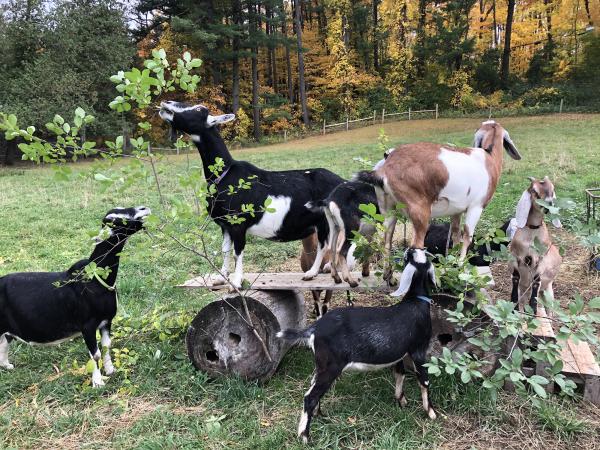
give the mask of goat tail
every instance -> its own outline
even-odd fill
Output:
[[[307,202],[304,206],[309,210],[314,213],[318,213],[322,212],[327,205],[327,202],[324,200],[317,200],[315,201],[311,201]]]
[[[383,188],[383,180],[379,174],[375,171],[360,171],[354,175],[353,180],[362,182],[373,185],[378,187]]]
[[[279,331],[276,335],[276,337],[285,340],[295,342],[300,342],[307,343],[314,331],[312,327],[309,327],[303,330],[286,329]]]

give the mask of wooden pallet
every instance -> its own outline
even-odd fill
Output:
[[[563,369],[561,373],[581,387],[584,399],[596,405],[600,406],[600,369],[588,344],[583,342],[576,343],[572,340],[568,339],[565,346],[561,348],[560,356],[563,362]],[[542,305],[538,305],[538,309],[537,314],[540,325],[532,334],[541,340],[548,342],[556,342],[556,336],[552,327],[552,322],[547,316],[545,309]],[[530,376],[534,373],[545,377],[548,365],[543,363],[537,363],[535,368],[523,368],[525,375]],[[552,382],[544,387],[549,392],[554,392],[554,386]]]
[[[290,272],[280,273],[264,272],[262,273],[245,273],[245,278],[250,284],[249,290],[332,290],[336,291],[357,290],[374,290],[388,292],[395,290],[395,287],[390,287],[379,277],[372,274],[368,277],[362,277],[361,272],[353,272],[352,275],[359,283],[358,287],[352,288],[345,282],[336,284],[330,274],[319,274],[314,279],[306,281],[302,280],[303,272]],[[215,281],[220,280],[220,276],[215,274],[209,274],[191,279],[180,285],[178,287],[195,289],[200,288],[215,290],[229,289],[229,284],[215,284]],[[483,275],[489,275],[491,279],[488,285],[493,286],[493,278],[491,278],[491,273],[489,267],[478,267],[479,273]],[[401,274],[397,274],[398,279]]]
[[[583,388],[583,398],[588,401],[600,407],[600,369],[588,344],[583,342],[576,343],[572,340],[568,338],[566,346],[561,349],[561,358],[563,361],[563,369],[562,373],[568,378],[572,380]]]

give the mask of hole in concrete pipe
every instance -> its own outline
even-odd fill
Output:
[[[232,344],[237,345],[241,342],[241,336],[235,333],[231,333],[230,331],[229,335],[229,339]]]
[[[219,356],[216,350],[213,349],[206,352],[206,358],[208,361],[215,362],[219,361]]]
[[[444,346],[446,345],[453,340],[452,335],[447,333],[443,333],[438,335],[438,339],[441,345]]]

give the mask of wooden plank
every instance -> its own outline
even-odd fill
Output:
[[[264,272],[262,273],[246,273],[245,278],[251,285],[251,289],[258,290],[283,290],[288,289],[311,290],[327,290],[342,291],[354,289],[357,290],[374,290],[386,292],[391,292],[396,287],[390,287],[380,278],[372,274],[368,278],[363,278],[360,272],[352,272],[352,276],[358,281],[359,286],[355,288],[351,288],[346,282],[336,284],[329,273],[323,273],[318,275],[312,280],[306,281],[302,280],[303,272],[282,272],[280,273]],[[214,290],[229,289],[229,284],[215,284],[215,281],[220,279],[220,276],[216,274],[207,274],[207,275],[196,277],[176,287],[191,288],[202,288]],[[494,283],[489,267],[478,267],[479,274],[489,275],[491,280],[488,285],[493,287]],[[396,279],[399,280],[401,273],[396,273]]]
[[[561,357],[563,360],[563,372],[565,372],[573,374],[600,377],[600,368],[596,362],[593,354],[588,344],[584,342],[575,343],[572,339],[567,339],[567,344],[561,351]]]
[[[330,274],[320,274],[312,280],[306,281],[302,280],[303,272],[274,273],[265,272],[263,273],[246,273],[245,278],[251,285],[250,289],[257,290],[287,290],[291,289],[306,290],[339,290],[341,291],[353,289],[358,290],[375,290],[389,292],[396,287],[390,287],[381,279],[373,275],[363,278],[360,272],[353,272],[352,274],[359,284],[358,288],[352,288],[345,282],[338,284],[335,283]],[[177,287],[190,288],[202,288],[214,290],[229,289],[229,284],[215,285],[215,280],[220,279],[220,275],[210,274],[204,276],[200,276],[187,281]]]

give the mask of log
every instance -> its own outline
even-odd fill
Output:
[[[254,291],[245,296],[253,325],[267,346],[271,359],[265,354],[263,347],[246,321],[246,317],[240,296],[225,297],[211,303],[202,309],[193,320],[186,336],[186,345],[189,357],[196,368],[214,377],[224,375],[235,375],[247,380],[266,381],[274,374],[282,358],[291,346],[288,342],[277,338],[276,333],[282,329],[289,328],[299,329],[305,327],[305,316],[304,297],[297,291],[293,290],[275,291]]]

